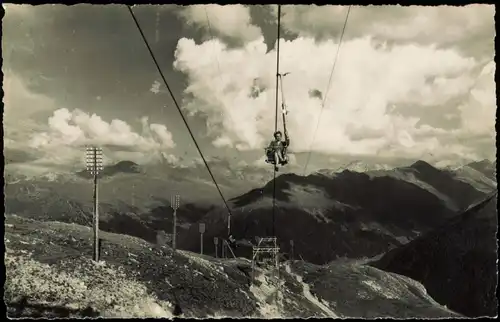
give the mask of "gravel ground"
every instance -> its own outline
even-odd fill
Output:
[[[395,317],[444,317],[452,314],[424,295],[412,297],[407,285],[415,282],[391,277],[399,282],[390,285],[403,295],[386,300],[379,290],[369,286],[370,281],[385,282],[391,274],[358,264],[331,267],[300,264],[296,262],[291,265],[292,274],[286,273],[284,262],[280,272],[282,291],[276,294],[276,281],[268,270],[261,268],[257,271],[254,286],[250,282],[251,264],[247,259],[223,260],[184,251],[172,252],[170,248],[157,246],[135,237],[102,232],[102,262],[96,263],[90,260],[92,251],[92,230],[84,226],[54,222],[41,222],[7,214],[5,222],[6,268],[5,298],[9,317],[89,317],[93,316],[114,317],[249,317],[262,318],[285,317],[323,317],[327,316],[360,317],[390,316]],[[363,286],[366,294],[362,296],[355,292]]]

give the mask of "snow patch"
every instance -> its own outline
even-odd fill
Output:
[[[386,164],[372,164],[364,163],[360,161],[354,161],[344,167],[344,170],[348,170],[354,172],[362,173],[371,171],[390,170],[394,168]]]

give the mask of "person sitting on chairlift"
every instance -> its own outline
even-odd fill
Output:
[[[282,135],[281,131],[274,132],[274,140],[270,142],[269,147],[265,150],[267,150],[267,158],[266,162],[271,163],[275,165],[275,170],[278,171],[280,166],[282,166],[288,163],[288,158],[286,152],[286,148],[289,146],[290,142],[287,131],[285,129],[285,140],[282,140]]]

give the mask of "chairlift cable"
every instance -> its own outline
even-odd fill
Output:
[[[278,114],[279,105],[278,101],[279,85],[279,67],[280,57],[279,52],[280,46],[280,37],[281,15],[281,5],[278,5],[278,14],[277,37],[277,49],[276,54],[277,58],[276,73],[276,98],[275,103],[276,101],[275,112],[275,133],[277,132]],[[271,236],[275,236],[275,223],[276,201],[276,174],[277,170],[275,166],[273,173],[273,192],[272,215],[272,232]],[[276,159],[275,162],[279,162]]]
[[[193,133],[190,128],[188,123],[176,99],[161,69],[149,44],[139,23],[130,5],[127,5],[128,10],[142,38],[144,43],[147,48],[152,59],[167,89],[187,129],[208,171],[210,176],[216,187],[220,196],[221,197],[228,212],[229,216],[233,216],[231,210],[217,182],[196,140]]]
[[[345,31],[352,5],[349,5],[343,26],[340,37],[339,43],[334,60],[329,78],[327,88],[324,95],[322,104],[315,130],[313,133],[313,137],[310,145],[308,151],[308,156],[304,168],[303,175],[305,175],[311,156],[312,151],[311,149],[315,139],[319,126],[323,110],[324,110],[325,103],[328,96],[328,92],[329,92],[334,71],[337,63],[340,50],[345,32]]]

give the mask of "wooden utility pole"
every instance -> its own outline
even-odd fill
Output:
[[[87,147],[86,154],[86,163],[87,169],[93,176],[93,227],[94,237],[93,244],[94,248],[93,255],[93,260],[98,262],[100,257],[99,250],[99,228],[98,189],[98,178],[99,172],[103,170],[102,155],[102,149],[98,147],[93,146]]]
[[[199,223],[200,240],[200,254],[203,255],[203,235],[205,231],[205,224],[203,223]]]
[[[214,237],[215,254],[215,258],[218,258],[218,237]]]
[[[171,198],[171,207],[173,210],[173,224],[172,243],[172,247],[173,251],[176,251],[176,247],[177,227],[177,209],[179,208],[180,204],[180,195],[173,195]]]
[[[133,190],[132,188],[132,206],[135,207],[136,205],[136,201],[135,203],[136,197],[135,183],[133,183],[132,186]]]

